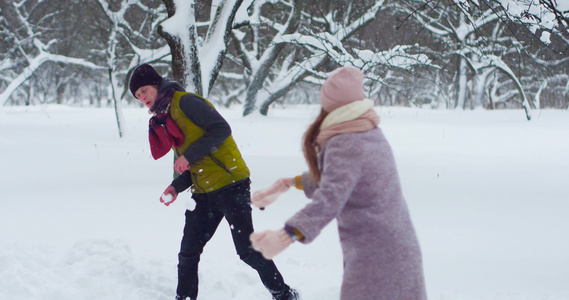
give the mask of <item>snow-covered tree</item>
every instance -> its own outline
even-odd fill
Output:
[[[376,102],[409,105],[427,103],[431,98],[431,106],[469,108],[518,107],[541,106],[567,107],[569,103],[567,64],[569,58],[549,50],[568,51],[567,1],[551,0],[402,0],[398,1],[368,0],[319,1],[315,0],[98,0],[67,1],[49,0],[0,0],[0,104],[78,103],[87,98],[102,98],[117,107],[117,117],[120,125],[120,102],[133,100],[127,95],[130,72],[140,63],[152,63],[166,76],[170,75],[190,90],[228,104],[234,101],[244,102],[244,115],[259,111],[264,115],[275,101],[290,100],[284,96],[298,86],[319,86],[328,71],[340,65],[350,64],[362,68],[367,74],[366,89]],[[528,46],[519,33],[511,30],[528,27],[544,44]],[[407,33],[393,27],[402,18],[412,25]],[[436,83],[434,88],[422,85],[430,80]]]
[[[0,103],[6,104],[12,94],[24,85],[28,86],[28,97],[34,97],[34,86],[49,84],[52,78],[64,77],[59,82],[67,83],[73,81],[81,87],[96,86],[97,80],[77,82],[67,66],[73,64],[97,73],[108,80],[103,89],[96,88],[92,89],[97,96],[105,95],[115,109],[120,137],[123,133],[120,104],[128,89],[128,74],[140,62],[155,62],[169,55],[169,47],[155,34],[157,25],[166,16],[158,0],[151,1],[131,0],[114,1],[110,0],[90,0],[83,3],[63,3],[49,0],[41,1],[23,0],[21,1],[0,1],[2,34],[7,37],[3,41],[10,50],[0,56],[0,77],[2,89],[0,95]],[[71,84],[59,84],[56,88],[57,103],[62,103],[60,96],[66,89],[72,89]],[[72,15],[89,10],[88,19],[76,24],[69,19],[78,19]],[[63,75],[49,73],[49,68],[43,68],[47,61],[62,70]],[[29,82],[34,76],[38,79],[36,85]]]
[[[385,7],[385,0],[317,3],[313,1],[255,1],[254,5],[248,9],[248,13],[242,22],[248,25],[241,30],[233,32],[237,54],[235,59],[240,61],[244,67],[245,89],[245,97],[244,116],[258,110],[262,114],[266,114],[271,104],[282,97],[301,81],[319,84],[324,77],[330,66],[353,65],[363,69],[367,73],[370,80],[377,80],[375,69],[379,66],[402,68],[409,68],[414,65],[427,63],[428,59],[422,55],[411,55],[405,51],[409,48],[401,45],[385,51],[377,51],[373,46],[355,41],[354,35],[367,26],[374,20],[378,12]]]
[[[454,103],[451,107],[463,109],[467,108],[467,102],[471,102],[469,108],[475,108],[482,105],[482,94],[492,85],[488,81],[503,77],[489,75],[497,71],[509,78],[516,91],[508,90],[504,99],[509,99],[513,96],[518,95],[522,106],[525,110],[527,119],[531,118],[529,101],[520,80],[503,59],[510,51],[516,51],[515,47],[510,49],[506,46],[519,44],[514,39],[503,35],[504,32],[499,25],[504,15],[502,10],[484,5],[471,5],[466,1],[457,0],[445,2],[446,6],[427,0],[409,0],[404,7],[407,14],[417,22],[441,43],[445,45],[443,52],[436,54],[450,58],[455,57],[457,62],[455,71],[451,71],[455,79],[456,85]]]
[[[151,62],[156,61],[168,55],[169,52],[166,46],[161,47],[157,49],[141,49],[137,47],[134,39],[147,39],[148,32],[153,32],[158,20],[160,20],[161,13],[158,9],[154,9],[147,6],[140,0],[128,0],[120,2],[114,2],[114,7],[110,7],[112,3],[108,0],[96,0],[107,20],[109,26],[105,33],[109,35],[106,39],[106,46],[104,50],[105,58],[105,64],[108,71],[109,87],[108,94],[112,101],[115,110],[118,128],[120,137],[123,133],[121,125],[123,123],[122,119],[121,100],[128,90],[127,77],[128,71],[133,69],[136,65],[142,62]],[[141,10],[138,15],[143,17],[141,21],[135,20],[129,22],[127,16],[135,9]],[[135,55],[130,55],[124,56],[120,54],[126,51],[119,45],[122,41],[126,42]]]
[[[528,27],[532,32],[538,36],[543,43],[547,44],[551,44],[551,34],[556,35],[564,42],[566,46],[569,46],[569,1],[563,0],[494,0],[500,4],[506,13],[507,17]],[[566,49],[564,53],[569,54],[569,50]]]
[[[37,2],[26,0],[20,1],[0,1],[0,10],[2,14],[2,32],[6,39],[3,43],[12,47],[7,54],[2,57],[0,63],[1,79],[5,87],[0,94],[0,105],[5,105],[12,94],[30,78],[35,71],[47,62],[76,65],[87,68],[94,69],[99,69],[103,68],[81,57],[72,57],[59,54],[52,50],[59,41],[43,34],[41,27],[42,22],[49,22],[57,17],[58,13],[55,11],[40,17],[41,18],[33,23],[29,20],[32,18],[31,12],[34,12],[38,6],[43,5],[41,1]]]
[[[167,41],[171,51],[172,59],[173,79],[184,85],[190,90],[207,98],[216,80],[225,58],[230,35],[233,28],[233,20],[243,0],[213,0],[207,3],[198,3],[193,0],[163,0],[168,14],[168,19],[161,23],[159,29],[159,34]]]

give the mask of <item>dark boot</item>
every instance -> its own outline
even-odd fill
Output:
[[[284,290],[279,292],[276,292],[272,293],[273,297],[273,300],[298,300],[301,298],[296,290],[289,287]]]
[[[198,264],[200,260],[200,253],[194,252],[196,253],[191,252],[189,253],[179,253],[178,276],[178,283],[176,291],[178,299],[184,300],[188,299],[193,300],[197,299],[198,291]]]

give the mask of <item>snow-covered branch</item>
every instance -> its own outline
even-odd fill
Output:
[[[25,15],[25,10],[20,9],[28,1],[12,2],[0,1],[0,8],[3,13],[9,13],[12,17],[13,24],[9,24],[5,18],[4,20],[12,30],[7,31],[12,39],[19,53],[24,60],[25,64],[20,71],[14,74],[7,79],[8,74],[2,77],[9,82],[6,87],[0,94],[0,104],[5,105],[16,90],[31,77],[36,70],[46,62],[54,62],[66,64],[71,64],[93,69],[101,69],[102,67],[84,59],[80,58],[70,57],[49,52],[50,46],[57,41],[51,40],[45,43],[41,40],[42,34],[34,30],[35,26],[29,22],[28,15]],[[9,58],[5,58],[1,65],[8,65],[13,66]]]
[[[569,1],[557,0],[520,0],[516,1],[512,0],[493,0],[501,5],[509,18],[515,21],[525,24],[534,34],[538,35],[541,41],[548,45],[551,41],[551,34],[556,34],[569,46]]]
[[[257,12],[270,1],[258,1],[252,14],[264,22],[251,20],[251,24],[266,23],[274,33],[270,41],[263,47],[258,40],[260,26],[250,26],[249,33],[234,34],[238,40],[237,47],[243,65],[249,67],[245,74],[248,90],[244,115],[252,113],[260,102],[260,112],[265,115],[270,104],[279,99],[301,81],[310,76],[325,76],[321,66],[331,62],[341,65],[356,65],[374,77],[374,70],[379,66],[401,68],[406,68],[430,62],[426,55],[412,55],[407,52],[408,46],[398,46],[386,51],[354,47],[348,43],[351,37],[372,22],[376,17],[379,11],[385,8],[385,0],[368,1],[369,7],[356,11],[355,7],[349,6],[344,10],[334,10],[329,2],[330,11],[320,11],[320,15],[308,13],[302,9],[302,1],[294,1],[294,6],[287,2],[282,2],[282,7],[289,9],[287,22],[281,23],[269,16],[263,16]],[[312,24],[312,27],[296,27],[298,20],[303,24]],[[251,41],[252,36],[253,42],[246,45],[245,41]],[[264,49],[260,54],[260,49]]]
[[[169,18],[160,24],[159,32],[167,41],[171,50],[174,79],[185,85],[190,90],[207,97],[213,86],[224,61],[235,16],[243,0],[218,0],[212,1],[208,8],[210,12],[208,20],[198,24],[194,1],[180,0],[163,0],[167,8]],[[200,36],[197,29],[199,25],[207,28],[205,35]]]
[[[35,71],[43,64],[48,61],[67,64],[72,64],[94,69],[104,69],[104,67],[99,66],[80,58],[73,58],[49,53],[38,48],[39,54],[28,60],[28,66],[23,69],[14,79],[13,77],[7,87],[0,94],[0,103],[5,105],[14,91],[22,85],[26,80],[30,78]]]

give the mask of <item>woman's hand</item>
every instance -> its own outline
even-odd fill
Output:
[[[253,205],[262,209],[276,201],[279,196],[283,193],[289,190],[293,183],[293,178],[280,178],[269,188],[256,191],[253,193],[251,201]]]
[[[175,188],[171,185],[167,187],[163,194],[160,198],[160,202],[167,206],[168,206],[176,200],[178,195],[175,190]]]
[[[277,255],[293,243],[291,236],[283,229],[278,229],[280,230],[272,231],[270,230],[258,233],[251,233],[250,239],[252,243],[252,247],[256,250],[262,253],[263,256],[267,259],[271,259]]]
[[[174,169],[177,173],[181,174],[186,171],[189,170],[190,166],[189,162],[188,161],[185,157],[184,155],[181,155],[176,161],[174,165]]]

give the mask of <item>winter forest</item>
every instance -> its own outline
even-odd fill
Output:
[[[405,199],[420,243],[428,298],[434,300],[569,300],[569,200],[569,0],[64,0],[0,0],[0,241],[0,300],[172,300],[176,294],[177,266],[186,210],[195,207],[191,192],[183,192],[171,206],[164,206],[158,199],[172,179],[174,154],[154,161],[149,146],[149,113],[128,90],[128,79],[136,65],[148,62],[162,74],[209,99],[231,126],[232,134],[251,172],[251,192],[268,187],[279,178],[298,175],[307,169],[301,146],[302,135],[320,112],[319,89],[329,72],[341,65],[353,65],[365,71],[365,90],[381,120],[379,126],[392,146]],[[311,244],[294,243],[274,259],[286,282],[299,291],[302,300],[339,300],[344,263],[337,225],[334,219]],[[200,259],[199,300],[259,300],[272,298],[255,272],[236,255],[229,225],[222,221]],[[255,231],[281,229],[286,220],[311,202],[300,190],[287,192],[266,210],[252,209]]]
[[[131,71],[140,63],[152,63],[168,77],[226,107],[241,103],[244,116],[258,111],[265,116],[272,104],[313,103],[319,84],[326,73],[339,65],[354,65],[365,70],[367,95],[378,105],[470,110],[479,108],[496,109],[523,108],[529,120],[531,109],[550,108],[567,109],[569,104],[569,4],[564,0],[397,0],[348,0],[344,1],[278,0],[186,1],[168,0],[1,0],[0,5],[0,106],[32,105],[53,103],[116,108],[126,104],[138,105],[125,87]]]

